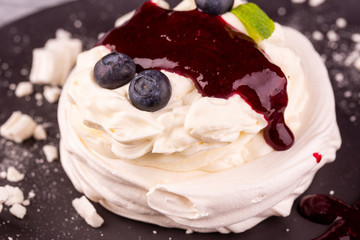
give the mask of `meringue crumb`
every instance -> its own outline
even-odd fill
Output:
[[[0,187],[0,204],[2,204],[7,201],[9,196],[8,192],[5,187]]]
[[[101,216],[97,214],[96,210],[89,200],[84,196],[83,196],[79,198],[75,198],[72,202],[73,207],[74,207],[77,212],[86,222],[86,223],[95,228],[96,228],[100,227],[103,223],[104,221],[101,217]]]
[[[335,191],[334,190],[330,190],[329,193],[330,195],[334,195],[335,193]]]
[[[24,200],[24,196],[22,190],[18,187],[14,187],[7,185],[3,188],[5,188],[8,194],[8,197],[6,201],[5,200],[5,205],[10,206],[11,206],[16,203],[22,203]]]
[[[186,232],[186,234],[192,234],[193,232],[193,230],[191,229],[187,229]]]
[[[46,140],[47,138],[47,134],[44,127],[41,125],[37,125],[35,128],[33,135],[33,137],[37,140]]]
[[[61,89],[55,86],[46,86],[45,85],[43,94],[46,100],[50,103],[56,103],[58,100],[61,93]]]
[[[23,180],[24,178],[24,174],[20,173],[15,167],[11,166],[10,166],[7,171],[7,180],[11,182],[18,182]]]
[[[46,145],[43,147],[43,151],[45,155],[47,161],[51,163],[52,162],[57,159],[58,159],[58,152],[56,147],[51,145]]]
[[[23,201],[22,204],[24,206],[29,206],[30,205],[30,201],[31,200],[27,199]]]
[[[19,99],[20,98],[31,95],[33,92],[33,86],[31,82],[19,82],[15,90],[15,97],[16,95]]]
[[[9,118],[0,128],[0,135],[5,138],[13,141],[17,143],[21,143],[25,140],[29,138],[33,135],[34,130],[37,125],[35,121],[29,116],[25,114],[23,114],[19,111],[16,111],[12,113],[12,114]]]
[[[11,208],[9,210],[11,214],[20,219],[23,219],[26,214],[26,208],[20,204],[18,203],[14,203],[16,204],[13,204]]]

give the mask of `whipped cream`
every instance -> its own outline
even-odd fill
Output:
[[[289,151],[277,152],[267,145],[263,139],[262,130],[267,124],[263,116],[257,113],[238,95],[225,99],[201,97],[191,80],[182,76],[164,71],[171,83],[173,91],[167,107],[153,113],[141,111],[132,106],[128,97],[128,85],[114,90],[103,89],[94,82],[92,70],[96,62],[111,51],[101,45],[79,55],[76,66],[64,87],[59,104],[58,115],[61,134],[61,160],[65,170],[78,191],[112,211],[123,216],[168,227],[175,227],[202,232],[218,231],[224,233],[245,231],[271,215],[285,216],[289,214],[294,199],[308,187],[316,171],[328,162],[333,161],[341,142],[335,116],[333,95],[326,69],[321,59],[307,39],[297,31],[276,24],[275,33],[260,45],[271,61],[280,67],[287,77],[289,102],[285,114],[285,120],[295,135],[296,143]],[[227,22],[238,29],[244,28],[239,20],[228,12],[223,17]],[[184,1],[176,10],[190,10],[192,1]],[[312,155],[316,151],[324,156],[318,165]]]

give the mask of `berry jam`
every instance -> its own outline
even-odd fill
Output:
[[[263,114],[268,123],[264,133],[265,141],[276,150],[287,150],[293,145],[294,137],[284,120],[284,113],[288,100],[286,89],[287,80],[280,68],[270,62],[252,39],[237,31],[229,25],[219,16],[212,16],[197,10],[189,11],[175,11],[162,9],[151,2],[146,2],[128,22],[106,34],[98,43],[98,45],[105,45],[112,48],[133,58],[138,67],[138,71],[145,69],[162,69],[191,78],[202,96],[221,98],[226,99],[237,93],[257,112]]]
[[[315,240],[360,240],[360,201],[353,206],[351,206],[335,198],[330,196],[320,195],[311,195],[305,197],[301,199],[300,204],[300,211],[303,216],[315,222],[322,224],[327,224],[331,225],[330,229],[324,234],[314,239]]]

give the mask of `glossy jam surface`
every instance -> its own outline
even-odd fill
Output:
[[[342,201],[331,196],[319,195],[311,195],[305,197],[301,199],[300,204],[300,211],[303,216],[315,222],[323,224],[331,224],[330,229],[326,233],[318,237],[314,240],[360,240],[360,201],[353,206],[347,204]]]
[[[287,80],[280,68],[269,61],[254,41],[245,35],[236,31],[219,16],[211,16],[197,10],[180,12],[163,9],[148,1],[138,10],[131,20],[119,27],[114,29],[104,36],[98,43],[114,48],[119,52],[124,53],[133,58],[138,67],[138,71],[145,69],[161,69],[176,73],[191,78],[199,92],[204,96],[228,99],[234,94],[239,94],[257,112],[263,114],[268,123],[264,132],[264,136],[268,144],[276,150],[285,150],[291,147],[294,141],[294,137],[284,120],[284,113],[288,100],[286,89]]]

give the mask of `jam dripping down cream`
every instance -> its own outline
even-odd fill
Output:
[[[196,10],[190,11],[175,11],[162,9],[152,2],[146,2],[130,20],[121,26],[112,30],[101,39],[97,44],[113,47],[118,51],[126,54],[133,58],[139,71],[146,69],[161,69],[183,75],[192,79],[197,89],[203,96],[227,99],[237,93],[257,112],[263,114],[268,123],[264,131],[264,136],[267,143],[273,148],[280,151],[289,149],[294,144],[294,135],[286,124],[284,118],[284,112],[288,102],[288,98],[286,90],[287,80],[280,68],[270,62],[252,39],[237,31],[229,25],[219,16],[212,16]]]

